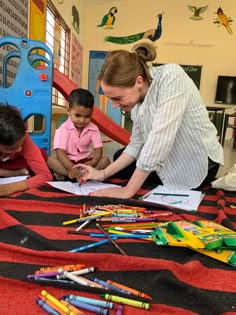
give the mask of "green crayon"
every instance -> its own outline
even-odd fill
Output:
[[[150,304],[145,302],[137,301],[138,300],[129,299],[114,295],[104,294],[100,294],[101,297],[105,298],[105,299],[110,301],[135,307],[147,310],[150,310]]]

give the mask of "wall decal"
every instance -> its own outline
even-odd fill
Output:
[[[112,7],[107,14],[105,14],[101,22],[97,27],[103,27],[103,26],[108,29],[112,29],[114,24],[116,20],[116,19],[115,15],[118,11],[116,7]]]
[[[190,5],[188,5],[189,10],[193,12],[195,14],[189,18],[196,21],[202,20],[204,18],[200,16],[200,14],[206,11],[208,7],[208,5],[202,7],[198,7]]]
[[[232,17],[227,17],[224,13],[221,7],[220,7],[216,10],[218,11],[214,14],[217,14],[218,17],[215,20],[214,18],[214,23],[217,23],[219,27],[220,26],[223,25],[226,29],[228,32],[228,33],[232,35],[233,33],[232,28],[231,30],[230,24],[234,21],[230,18]]]
[[[79,35],[80,21],[79,13],[75,5],[73,5],[72,8],[72,13],[73,21],[72,23],[75,30]]]
[[[151,29],[144,32],[139,33],[131,35],[120,37],[106,36],[103,41],[110,42],[117,44],[129,44],[145,38],[148,39],[153,42],[157,40],[161,37],[162,33],[162,14],[158,14],[157,17],[158,17],[158,21],[157,28],[155,29]]]

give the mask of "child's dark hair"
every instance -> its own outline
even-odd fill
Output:
[[[15,143],[25,135],[26,131],[25,124],[21,116],[19,111],[13,106],[6,104],[0,103],[0,144],[8,146],[14,145]]]
[[[93,109],[94,103],[94,97],[92,93],[86,89],[78,88],[78,89],[71,90],[73,91],[69,94],[68,100],[69,102],[69,108],[71,109],[73,105],[78,105]]]

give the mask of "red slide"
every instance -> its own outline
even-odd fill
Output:
[[[129,142],[130,136],[130,132],[121,127],[115,122],[113,121],[99,109],[95,106],[94,105],[94,110],[92,118],[92,120],[98,127],[102,133],[111,139],[123,145],[127,145]],[[53,85],[67,100],[69,94],[72,90],[76,88],[76,87],[72,81],[65,75],[56,69],[54,67],[53,76]]]

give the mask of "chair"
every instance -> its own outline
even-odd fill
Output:
[[[235,112],[231,114],[225,114],[224,125],[223,129],[222,142],[222,146],[224,145],[225,137],[227,129],[228,128],[232,128],[234,130],[234,134],[233,139],[234,137],[233,143],[233,147],[235,150],[236,146],[236,138],[235,134],[236,128],[236,124],[235,122],[231,123],[233,124],[229,123],[229,118],[236,118],[236,112]]]

